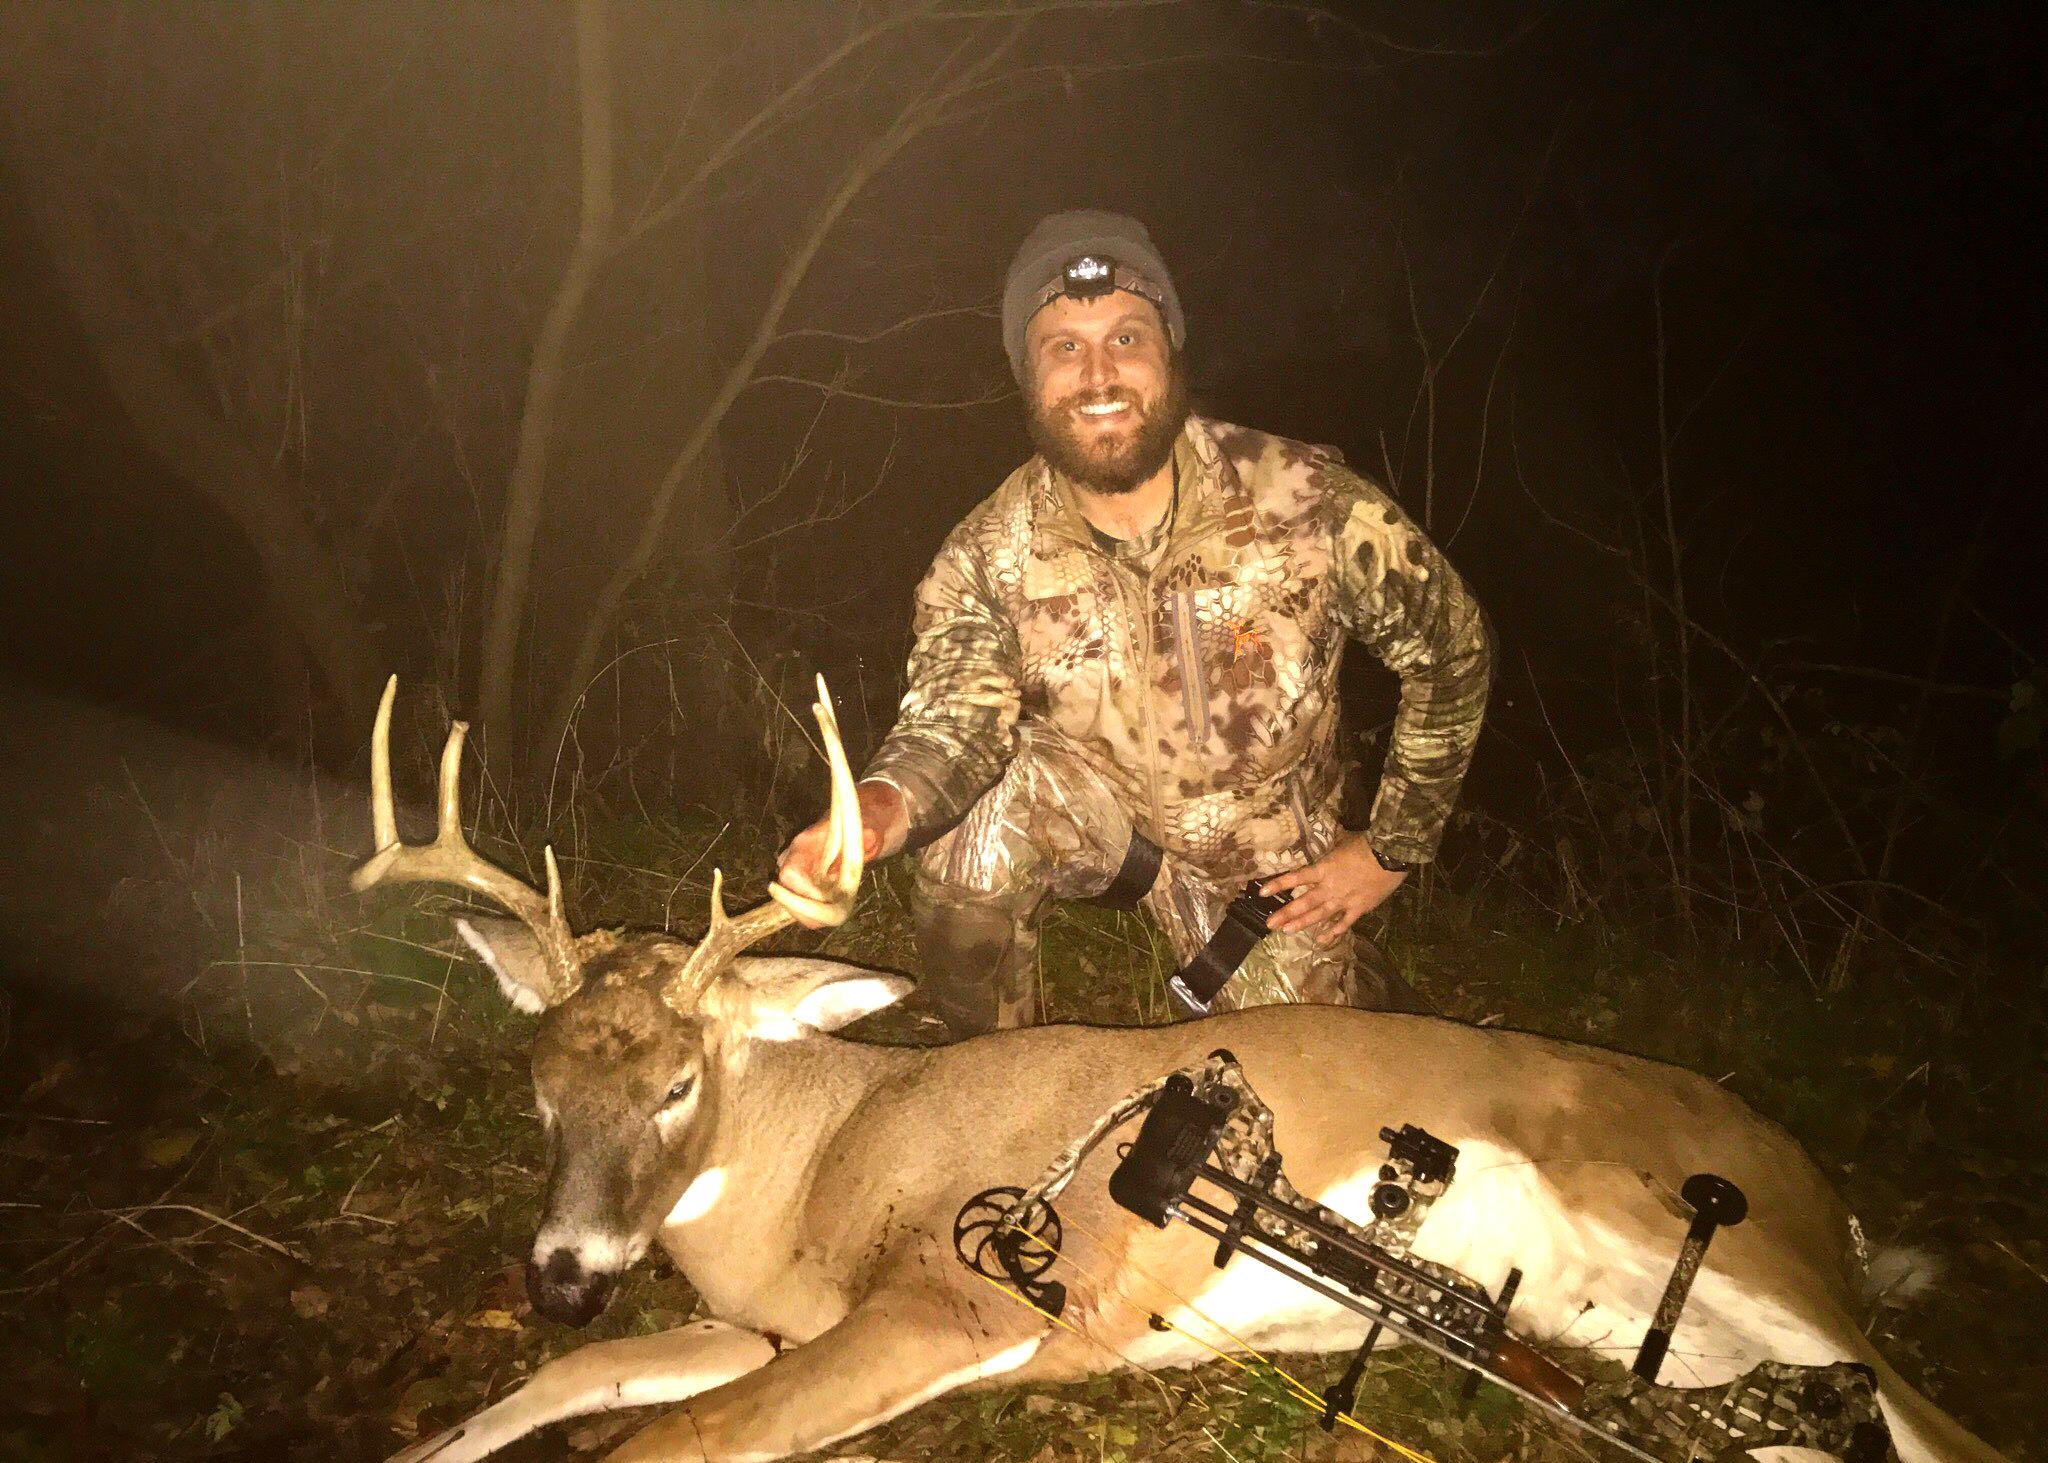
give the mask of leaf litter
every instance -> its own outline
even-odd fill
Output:
[[[536,1220],[544,1158],[523,1072],[525,1024],[500,1010],[485,980],[436,956],[433,982],[333,979],[322,987],[321,1017],[291,1035],[320,1049],[281,1052],[280,1040],[226,1040],[223,1016],[202,1043],[189,1022],[80,1018],[26,996],[15,1000],[0,1053],[0,1367],[15,1383],[0,1400],[0,1459],[376,1459],[500,1396],[543,1361],[588,1341],[679,1325],[698,1312],[690,1286],[658,1257],[635,1269],[602,1319],[581,1333],[540,1320],[526,1303],[521,1259]],[[1888,1113],[1881,1131],[1796,1120],[1842,1103],[1842,1081],[1889,1087],[1920,1058],[1876,1048],[1795,1081],[1772,1080],[1765,1050],[1747,1053],[1745,1093],[1794,1126],[1831,1166],[1874,1234],[1938,1250],[1949,1268],[1933,1296],[1870,1318],[1893,1358],[2018,1463],[2048,1457],[2048,1369],[2038,1352],[2048,1298],[2048,1153],[2010,1141],[2011,1108],[1946,1098]],[[846,1446],[897,1459],[987,1459],[1027,1463],[1380,1458],[1385,1450],[1353,1434],[1326,1435],[1271,1377],[1214,1366],[1155,1379],[1121,1371],[1064,1387],[957,1394]],[[1460,1407],[1456,1380],[1426,1358],[1394,1356],[1370,1369],[1358,1412],[1376,1428],[1441,1460],[1582,1457],[1509,1406]],[[1156,1020],[1155,991],[1113,987],[1103,970],[1158,971],[1158,943],[1132,916],[1060,914],[1048,930],[1048,1003],[1066,1016]],[[1594,988],[1549,993],[1548,1005],[1460,960],[1455,935],[1444,942],[1455,980],[1422,981],[1452,1014],[1569,1029],[1574,999],[1613,1005]],[[885,876],[869,895],[870,928],[835,935],[837,953],[903,968],[901,894]],[[506,1455],[529,1462],[601,1451],[646,1419],[639,1413],[568,1424]],[[1320,1388],[1343,1358],[1292,1358],[1288,1368]],[[400,935],[431,954],[432,929],[402,912]]]

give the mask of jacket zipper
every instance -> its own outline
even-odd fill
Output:
[[[1149,572],[1144,576],[1142,596],[1135,610],[1127,610],[1143,627],[1143,648],[1137,668],[1143,678],[1139,683],[1143,712],[1144,758],[1153,837],[1163,847],[1170,846],[1163,815],[1163,804],[1159,784],[1156,730],[1153,703],[1153,676],[1155,651],[1154,622],[1152,611],[1152,576]],[[1118,571],[1117,578],[1120,596],[1127,593],[1126,575]]]
[[[1198,744],[1205,744],[1209,735],[1207,683],[1196,653],[1194,601],[1190,593],[1177,593],[1174,607],[1176,654],[1190,734]],[[1156,651],[1152,633],[1154,588],[1158,575],[1193,553],[1220,528],[1213,522],[1199,532],[1177,544],[1170,543],[1145,578],[1145,620],[1147,627],[1147,672]],[[1166,843],[1163,804],[1159,784],[1157,740],[1153,725],[1153,706],[1149,683],[1145,699],[1146,713],[1148,782],[1152,801],[1154,825],[1163,847]]]
[[[1206,675],[1200,654],[1199,630],[1192,592],[1182,591],[1173,595],[1177,660],[1182,688],[1183,708],[1192,739],[1196,745],[1206,745],[1211,733]]]

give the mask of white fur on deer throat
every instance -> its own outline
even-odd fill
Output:
[[[664,1222],[664,1226],[689,1224],[709,1213],[723,1195],[726,1186],[727,1172],[722,1166],[701,1171],[684,1190]]]

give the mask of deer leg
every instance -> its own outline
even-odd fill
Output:
[[[642,1431],[609,1457],[608,1463],[712,1463],[712,1459],[761,1463],[813,1450],[881,1424],[946,1392],[1016,1370],[1030,1360],[1051,1327],[1042,1317],[997,1295],[969,1296],[928,1289],[885,1290],[872,1294],[842,1321],[806,1344],[785,1351],[767,1365],[696,1397]]]
[[[630,1407],[671,1403],[719,1386],[764,1365],[775,1356],[774,1348],[760,1334],[716,1321],[702,1321],[657,1334],[589,1344],[543,1365],[526,1384],[466,1421],[396,1456],[391,1463],[460,1463],[482,1458],[545,1425],[567,1418]]]

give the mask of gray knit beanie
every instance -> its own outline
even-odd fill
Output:
[[[1125,287],[1126,275],[1137,293],[1154,300],[1167,327],[1172,345],[1178,349],[1184,342],[1185,320],[1170,276],[1144,225],[1129,216],[1098,210],[1075,210],[1047,216],[1034,227],[1014,257],[1006,279],[1002,310],[1002,338],[1015,375],[1022,382],[1026,326],[1035,312],[1054,297],[1067,262],[1084,255],[1100,255],[1116,261],[1118,287]]]

